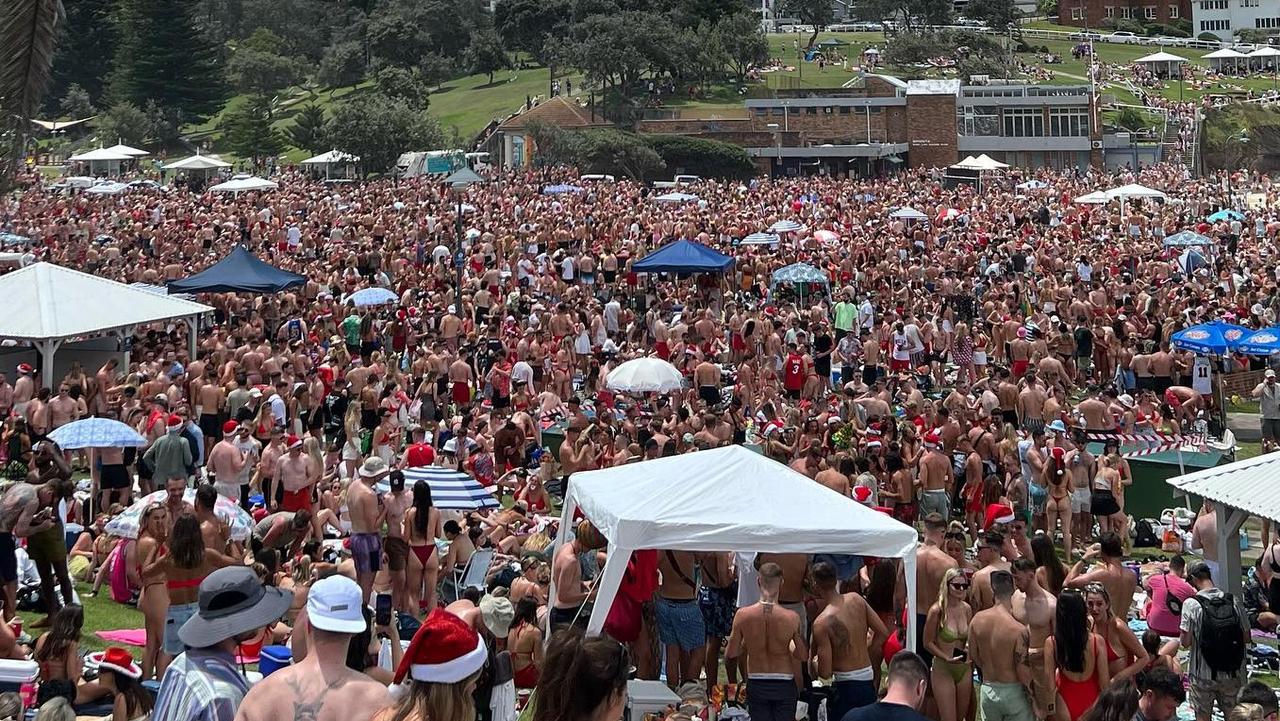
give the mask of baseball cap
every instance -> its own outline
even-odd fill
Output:
[[[1264,374],[1264,378],[1276,378],[1276,372],[1272,369],[1267,369]]]
[[[308,591],[307,608],[308,622],[316,628],[337,633],[355,634],[366,630],[361,589],[356,582],[343,575],[333,575],[315,582]]]

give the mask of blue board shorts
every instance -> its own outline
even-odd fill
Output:
[[[706,643],[706,630],[702,611],[696,598],[683,601],[669,599],[659,596],[656,600],[655,606],[660,638],[664,645],[676,645],[683,651],[691,651],[701,647]]]

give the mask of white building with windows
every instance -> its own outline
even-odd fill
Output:
[[[1202,33],[1213,33],[1223,40],[1230,41],[1234,33],[1246,29],[1268,31],[1280,31],[1280,0],[1192,0],[1193,33],[1198,36]]]

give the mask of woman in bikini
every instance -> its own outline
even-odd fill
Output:
[[[126,561],[131,583],[141,589],[137,607],[144,614],[145,646],[141,663],[143,679],[160,678],[168,664],[162,649],[169,598],[163,574],[153,566],[148,573],[147,565],[162,554],[169,530],[168,511],[162,503],[153,503],[145,508],[139,520],[139,532],[137,542],[130,546]]]
[[[414,483],[412,491],[413,500],[404,517],[404,537],[408,539],[412,553],[407,570],[407,583],[410,600],[417,600],[419,609],[429,611],[436,606],[436,590],[440,567],[435,540],[442,535],[440,511],[434,507],[430,487],[426,482],[420,480]]]
[[[511,655],[515,686],[522,689],[531,689],[536,687],[539,677],[544,655],[544,647],[542,631],[538,627],[537,615],[538,603],[533,597],[527,596],[516,602],[513,623],[508,634],[507,647]]]
[[[1098,471],[1092,485],[1091,510],[1099,525],[1099,535],[1112,531],[1119,533],[1124,526],[1125,522],[1115,491],[1121,484],[1120,472],[1116,466],[1116,461],[1113,456],[1105,455],[1100,460]]]
[[[87,704],[110,695],[111,691],[94,682],[78,684],[83,670],[83,661],[79,647],[84,618],[82,606],[72,604],[63,607],[56,612],[50,625],[50,630],[36,640],[34,658],[39,668],[39,686],[37,696],[37,706],[59,696],[63,697],[72,704]]]
[[[1102,640],[1089,629],[1084,596],[1076,590],[1067,589],[1057,599],[1054,634],[1047,639],[1044,653],[1046,676],[1055,679],[1057,694],[1055,707],[1049,710],[1054,721],[1072,721],[1081,717],[1096,701],[1102,689],[1109,685],[1109,669]]]
[[[209,573],[226,564],[223,556],[207,550],[204,544],[199,522],[193,514],[185,513],[177,518],[169,535],[167,547],[161,546],[143,562],[143,577],[157,576],[163,578],[169,601],[165,615],[163,651],[169,656],[176,656],[184,651],[185,647],[177,635],[182,625],[197,612],[199,585]]]
[[[1085,603],[1092,622],[1093,631],[1103,642],[1111,682],[1127,681],[1148,666],[1149,655],[1127,623],[1112,613],[1110,595],[1101,583],[1089,583],[1085,589]]]
[[[1059,519],[1061,524],[1064,550],[1067,558],[1071,558],[1073,545],[1071,500],[1072,482],[1064,462],[1066,450],[1061,447],[1053,447],[1050,452],[1048,460],[1044,467],[1042,478],[1048,490],[1048,498],[1045,509],[1048,535],[1051,539],[1056,532]]]
[[[967,657],[967,640],[972,611],[966,599],[971,584],[961,568],[952,568],[944,574],[937,601],[929,610],[924,631],[925,649],[934,656],[931,674],[931,684],[938,707],[940,721],[958,721],[966,716],[972,697],[972,667]]]
[[[523,504],[529,514],[548,514],[552,508],[552,500],[541,478],[537,475],[528,475],[523,488],[517,491],[514,501]]]

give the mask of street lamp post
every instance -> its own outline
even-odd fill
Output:
[[[482,184],[487,181],[468,167],[464,167],[445,178],[444,182],[455,194],[457,203],[455,221],[455,238],[456,246],[454,258],[455,272],[455,298],[454,303],[460,317],[463,313],[462,302],[462,288],[465,260],[465,256],[463,248],[464,239],[463,222],[463,200],[465,196],[465,190],[472,185]]]
[[[781,139],[779,131],[779,127],[777,123],[768,123],[766,127],[774,134],[776,153],[775,157],[776,165],[778,169],[778,174],[781,175],[782,165],[781,150]]]

